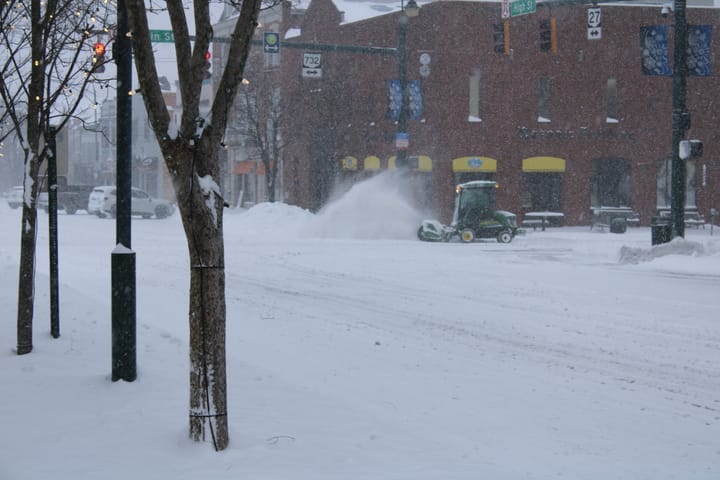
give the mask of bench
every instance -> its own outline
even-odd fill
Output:
[[[521,222],[522,227],[532,227],[534,231],[538,228],[542,228],[543,220],[539,219],[526,219]]]
[[[640,215],[630,207],[593,207],[591,210],[590,230],[597,228],[602,231],[606,228],[608,228],[614,219],[619,218],[623,219],[628,226],[638,226],[640,222]]]
[[[699,229],[700,227],[705,228],[705,220],[703,216],[699,214],[697,210],[693,208],[687,208],[684,213],[684,223],[686,227],[693,227]],[[669,219],[671,218],[671,210],[668,208],[659,208],[658,211],[659,216]]]
[[[692,226],[698,229],[702,226],[703,230],[705,227],[705,223],[704,219],[685,219],[684,222],[686,227]]]

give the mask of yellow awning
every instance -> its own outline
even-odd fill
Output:
[[[522,160],[522,172],[564,172],[566,168],[566,162],[564,159],[556,157],[539,156],[535,157],[530,157]]]
[[[413,171],[432,172],[432,161],[430,157],[422,155],[413,155],[407,157],[408,161],[408,165]],[[388,161],[388,169],[395,169],[396,156],[391,156]]]
[[[489,157],[473,156],[466,156],[453,159],[453,172],[497,172],[497,160]]]
[[[341,159],[341,166],[342,170],[350,170],[354,171],[357,170],[358,166],[358,162],[357,158],[351,156],[347,156]]]
[[[376,170],[380,170],[380,166],[381,162],[380,160],[381,159],[376,156],[369,156],[364,159],[364,169],[367,170],[375,171]]]

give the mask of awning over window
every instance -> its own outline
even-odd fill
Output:
[[[381,163],[380,159],[376,156],[369,156],[364,159],[364,169],[373,171],[380,170]]]
[[[354,157],[350,156],[347,156],[341,159],[341,169],[344,170],[354,171],[357,170],[358,166],[358,159]]]
[[[256,162],[252,160],[243,160],[245,161],[240,161],[236,163],[234,168],[233,173],[237,175],[242,175],[252,173],[254,173],[256,166]]]
[[[538,157],[530,157],[522,160],[522,168],[523,172],[564,172],[566,168],[566,160],[556,157],[536,156]]]
[[[497,172],[497,160],[489,157],[474,156],[458,157],[452,161],[453,167],[453,171],[462,173],[465,172]]]
[[[422,155],[411,155],[407,157],[409,168],[416,171],[427,172],[432,172],[432,161],[430,157]],[[391,156],[388,161],[388,169],[395,169],[396,156]]]

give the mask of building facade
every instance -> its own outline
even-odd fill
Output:
[[[408,125],[408,149],[417,203],[447,223],[451,218],[455,184],[477,178],[499,181],[498,206],[517,213],[544,210],[563,212],[565,225],[588,225],[592,207],[627,207],[639,213],[641,224],[647,225],[659,209],[669,207],[673,85],[671,75],[647,75],[648,31],[654,35],[652,46],[661,52],[666,41],[669,65],[672,69],[673,15],[661,16],[661,5],[601,5],[602,25],[600,37],[588,38],[588,5],[537,5],[536,13],[509,18],[505,24],[501,17],[501,3],[462,1],[437,1],[423,4],[419,16],[408,20],[406,38],[407,80],[417,97]],[[282,100],[287,112],[282,132],[293,137],[284,150],[284,188],[286,202],[317,210],[327,200],[332,183],[339,178],[356,181],[395,166],[397,123],[392,114],[391,87],[400,75],[397,55],[322,50],[322,77],[308,78],[301,74],[302,57],[312,48],[284,48],[282,56]],[[718,35],[711,35],[720,23],[720,8],[687,8],[688,25],[702,27],[710,42],[703,58],[707,68],[702,75],[687,77],[687,109],[692,119],[686,138],[699,139],[704,143],[703,157],[687,162],[687,206],[705,214],[720,203],[720,115],[717,107],[720,85],[715,75]],[[313,0],[305,12],[299,34],[287,41],[347,46],[398,47],[399,11],[351,22],[332,0]]]

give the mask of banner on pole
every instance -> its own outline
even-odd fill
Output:
[[[399,80],[388,80],[387,84],[388,88],[388,108],[387,117],[393,121],[399,121],[401,108],[402,108],[402,88]]]
[[[712,25],[689,25],[687,32],[687,46],[688,54],[686,59],[688,76],[712,76],[710,48],[712,37]]]
[[[653,76],[670,76],[672,73],[669,63],[668,44],[668,26],[660,25],[658,26],[641,26],[640,34],[642,63],[642,70],[643,74]]]

